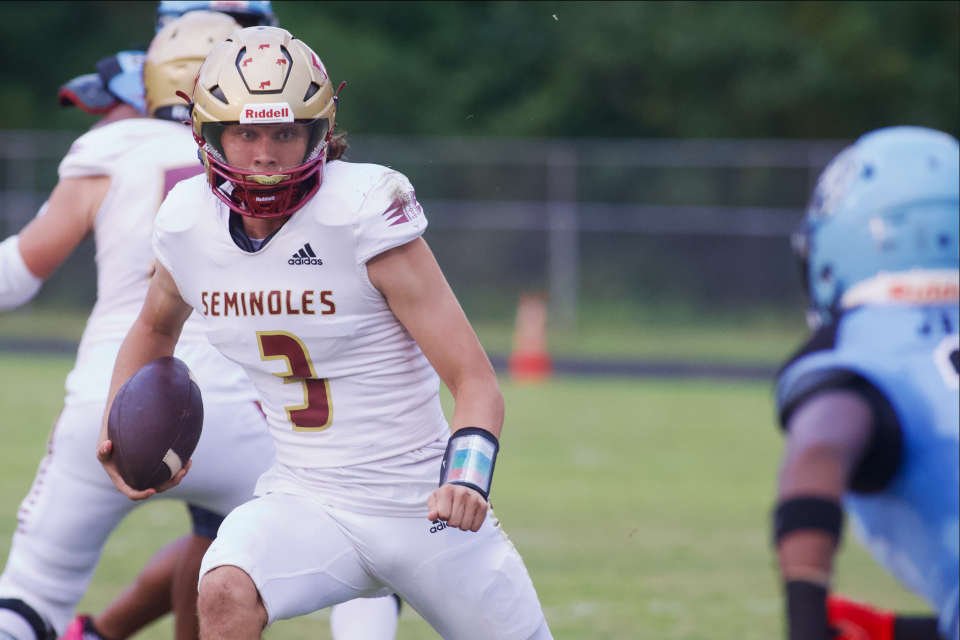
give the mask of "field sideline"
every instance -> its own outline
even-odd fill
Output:
[[[565,379],[539,386],[520,386],[502,381],[508,414],[493,495],[497,514],[524,557],[557,639],[767,640],[781,637],[781,601],[767,529],[780,441],[775,429],[768,384]],[[0,551],[5,557],[15,525],[16,507],[27,491],[43,451],[46,435],[62,404],[64,378],[72,363],[71,358],[0,355]],[[178,503],[148,504],[125,521],[109,543],[82,610],[97,611],[113,598],[161,544],[187,531],[185,511]],[[839,559],[838,588],[847,594],[903,610],[923,611],[925,607],[874,566],[864,552],[849,538]],[[330,638],[323,612],[310,617],[278,623],[266,635],[273,640]],[[406,606],[397,638],[404,640],[438,637]],[[167,619],[147,630],[140,638],[170,639],[172,628]]]

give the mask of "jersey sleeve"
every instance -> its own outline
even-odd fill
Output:
[[[398,172],[386,171],[370,191],[359,209],[357,223],[358,231],[357,254],[358,263],[363,264],[375,256],[390,249],[410,242],[423,234],[427,225],[423,210],[416,198],[414,190],[408,179]]]
[[[818,391],[838,386],[850,374],[841,367],[837,367],[833,357],[839,325],[837,322],[819,329],[793,354],[786,360],[779,373],[775,391],[777,415],[782,429],[786,430],[789,419],[794,410],[806,399]],[[810,358],[821,361],[819,365],[810,366]]]
[[[837,324],[820,329],[784,366],[777,382],[776,391],[777,412],[781,429],[787,432],[792,414],[815,395],[828,391],[847,391],[857,394],[870,406],[873,419],[873,431],[869,443],[850,480],[850,490],[860,493],[871,493],[883,489],[895,475],[901,459],[902,437],[899,419],[888,398],[874,382],[869,370],[836,350]]]
[[[178,277],[179,257],[190,255],[189,232],[196,222],[196,204],[198,188],[205,187],[205,176],[201,175],[179,182],[169,193],[159,209],[155,220],[152,241],[152,246],[155,257],[171,275],[180,289],[180,281]]]

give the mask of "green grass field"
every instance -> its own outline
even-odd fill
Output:
[[[610,359],[637,359],[679,361],[700,361],[778,365],[802,339],[806,332],[802,322],[793,317],[786,319],[783,315],[767,317],[753,313],[743,317],[679,318],[674,322],[670,317],[632,321],[623,310],[613,306],[604,314],[584,315],[576,331],[549,331],[549,348],[556,356]],[[24,309],[0,314],[0,338],[52,338],[80,341],[89,310],[67,309]],[[474,323],[474,328],[487,352],[503,354],[511,350],[514,327],[510,321]]]
[[[774,427],[769,387],[763,384],[686,381],[560,379],[537,387],[502,382],[508,412],[493,495],[497,514],[526,561],[556,639],[768,640],[781,637],[781,599],[768,537],[768,515],[781,440]],[[15,525],[16,507],[31,483],[50,426],[61,406],[64,378],[72,363],[68,358],[0,355],[0,549],[5,557]],[[188,531],[186,512],[179,504],[147,504],[126,520],[111,539],[81,610],[98,611],[132,579],[149,556],[165,542]],[[838,589],[854,596],[897,609],[922,611],[925,607],[880,571],[849,538],[839,559]],[[266,635],[273,640],[330,638],[325,611],[309,617],[277,623]],[[402,640],[437,638],[435,633],[407,607],[397,636]],[[166,619],[141,634],[141,638],[170,639],[172,627]]]

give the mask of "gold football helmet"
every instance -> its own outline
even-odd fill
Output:
[[[154,37],[146,55],[143,71],[143,78],[147,115],[151,117],[180,121],[190,120],[189,109],[178,96],[177,92],[191,93],[199,70],[204,60],[211,51],[241,27],[233,18],[223,13],[207,11],[192,11],[167,23]]]
[[[320,59],[309,47],[285,30],[274,27],[251,27],[236,32],[209,55],[200,70],[192,98],[192,124],[213,193],[235,211],[243,215],[258,217],[276,217],[290,215],[301,208],[318,190],[335,124],[337,99],[328,75]]]

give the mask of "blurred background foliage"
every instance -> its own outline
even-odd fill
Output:
[[[281,24],[313,47],[323,58],[335,81],[347,80],[340,126],[354,133],[537,137],[854,138],[867,130],[892,124],[918,124],[958,134],[960,126],[960,47],[960,2],[762,2],[569,3],[281,2],[273,3]],[[0,70],[0,129],[84,129],[93,122],[92,117],[55,106],[58,85],[92,69],[97,60],[117,51],[150,43],[156,2],[40,2],[5,4],[0,36],[4,64]]]
[[[346,79],[338,127],[353,134],[350,160],[385,163],[410,176],[434,223],[426,236],[472,321],[502,323],[506,345],[518,294],[550,289],[551,237],[545,227],[464,227],[436,203],[446,200],[485,201],[495,214],[495,199],[534,203],[547,200],[547,167],[512,161],[541,140],[570,148],[599,139],[610,149],[626,139],[800,139],[829,141],[835,148],[873,128],[914,123],[960,134],[960,2],[568,2],[278,2],[273,3],[281,24],[320,53],[335,83]],[[717,314],[774,314],[776,325],[786,316],[800,323],[804,298],[787,235],[740,237],[719,235],[623,233],[615,231],[578,235],[579,315],[583,323],[674,324],[683,318],[716,321]],[[62,152],[50,147],[56,135],[29,134],[47,145],[27,187],[16,142],[0,155],[0,206],[6,201],[4,235],[20,230],[56,182],[56,164],[72,138],[95,122],[96,117],[57,106],[57,88],[118,50],[146,47],[154,33],[156,2],[6,2],[0,28],[0,130],[61,130]],[[577,202],[632,206],[774,207],[799,217],[821,164],[789,169],[761,164],[740,167],[620,166],[580,166],[574,182]],[[42,306],[89,308],[96,295],[91,243],[86,243],[47,284],[36,301]],[[458,161],[411,163],[413,146],[464,145]],[[492,162],[463,162],[471,146],[492,138],[501,150]],[[375,139],[382,135],[405,136],[392,154],[375,152]],[[35,190],[16,218],[6,192]]]

